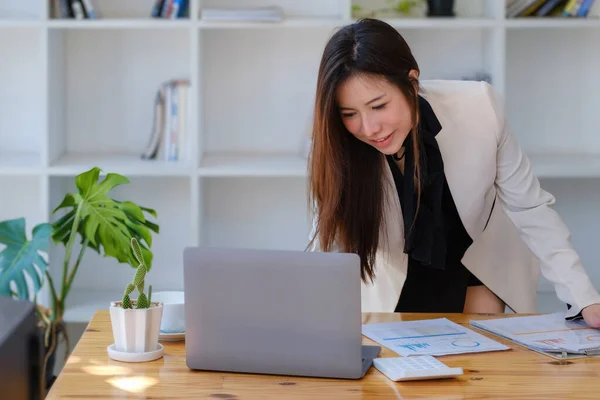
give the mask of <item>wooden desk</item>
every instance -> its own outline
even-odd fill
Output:
[[[163,358],[149,363],[124,363],[111,360],[105,350],[113,341],[108,311],[97,311],[48,395],[46,399],[111,399],[135,398],[158,399],[318,399],[483,399],[600,399],[600,359],[582,359],[574,361],[558,361],[492,336],[487,335],[514,348],[508,351],[439,357],[446,365],[463,367],[465,374],[458,379],[396,383],[389,380],[373,367],[362,380],[343,380],[191,371],[186,367],[184,342],[164,342],[165,354]],[[405,314],[364,314],[363,323],[444,317],[462,324],[468,324],[469,319],[486,317],[474,315]],[[397,355],[384,347],[380,356],[392,356]],[[364,344],[374,344],[364,337]]]

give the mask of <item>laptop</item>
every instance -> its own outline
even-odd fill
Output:
[[[359,379],[364,376],[381,350],[381,346],[362,346],[362,334],[360,272],[359,258],[356,254],[298,251],[203,247],[185,247],[184,252],[184,279],[186,334],[186,362],[189,369],[197,370],[350,379]]]

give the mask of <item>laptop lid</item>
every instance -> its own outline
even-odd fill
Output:
[[[239,249],[204,247],[187,247],[184,251],[184,276],[187,366],[192,369],[270,374],[346,378],[359,378],[363,373],[361,358],[361,298],[359,257],[355,254],[275,250]]]

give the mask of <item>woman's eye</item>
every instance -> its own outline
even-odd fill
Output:
[[[349,118],[355,115],[355,113],[342,113],[342,116],[345,118]]]
[[[377,106],[374,106],[373,109],[378,110],[384,109],[387,103],[382,104]]]

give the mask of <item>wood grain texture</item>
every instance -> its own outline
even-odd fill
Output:
[[[166,352],[162,359],[146,363],[124,363],[111,360],[105,350],[113,341],[108,311],[97,311],[48,395],[46,399],[119,399],[134,398],[157,399],[336,399],[514,399],[598,399],[600,391],[600,359],[592,358],[564,361],[558,361],[488,334],[483,334],[511,347],[510,351],[446,356],[438,358],[447,365],[463,367],[465,374],[457,379],[394,383],[372,367],[362,380],[343,380],[262,375],[191,371],[186,367],[184,342],[162,342]],[[370,323],[445,317],[466,326],[470,319],[481,319],[490,317],[485,315],[443,314],[377,314],[363,315],[363,323]],[[398,356],[393,351],[383,348],[380,356]],[[363,337],[364,344],[375,344],[370,340]]]

